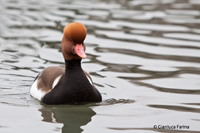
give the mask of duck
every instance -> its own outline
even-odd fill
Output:
[[[81,60],[86,58],[87,56],[85,52],[86,48],[84,41],[86,37],[87,33],[87,29],[82,23],[76,22],[72,22],[65,26],[63,30],[63,36],[61,44],[63,57],[65,62],[65,66],[52,66],[45,68],[42,72],[38,74],[33,83],[30,90],[30,95],[45,104],[55,105],[60,104],[78,104],[98,102],[102,102],[102,97],[100,93],[95,86],[90,76],[87,72],[82,69],[81,64]]]

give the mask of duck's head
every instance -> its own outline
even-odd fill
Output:
[[[87,57],[87,55],[85,53],[85,48],[86,50],[84,43],[85,38],[87,33],[86,27],[82,24],[78,22],[74,22],[65,26],[64,31],[62,42],[62,51],[63,55],[66,60],[77,59],[83,59]]]

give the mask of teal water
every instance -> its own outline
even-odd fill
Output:
[[[143,133],[159,132],[172,133],[178,132],[193,133],[200,132],[200,31],[200,1],[196,0],[120,0],[48,0],[28,0],[1,0],[0,3],[0,112],[0,133],[11,133],[15,132],[28,133],[42,132],[49,133]],[[51,106],[45,105],[30,96],[29,90],[36,75],[48,66],[65,64],[60,50],[63,27],[67,24],[75,21],[81,22],[87,27],[88,33],[85,43],[87,48],[85,53],[89,56],[82,61],[82,66],[91,76],[96,86],[101,93],[103,98],[103,102],[99,103],[84,105],[73,105]]]

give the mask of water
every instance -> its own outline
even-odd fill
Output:
[[[68,0],[1,0],[0,5],[0,108],[0,133],[24,132],[29,133],[42,132],[49,133],[64,132],[77,133],[81,132],[86,133],[122,133],[179,132],[195,133],[200,132],[200,31],[200,1],[196,0],[117,0],[76,0],[72,1]],[[86,51],[88,58],[82,61],[83,68],[90,74],[103,97],[103,103],[74,106],[76,105],[48,106],[41,103],[30,96],[29,90],[35,76],[46,67],[54,65],[60,65],[64,63],[62,55],[60,51],[61,47],[62,30],[65,25],[74,21],[78,21],[86,25],[88,33],[85,43],[87,47]],[[165,129],[157,129],[161,128],[166,125]]]

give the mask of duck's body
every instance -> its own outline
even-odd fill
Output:
[[[49,67],[43,70],[38,76],[35,80],[31,88],[30,92],[32,96],[36,98],[42,102],[46,104],[76,104],[94,102],[98,102],[102,101],[102,98],[100,94],[93,84],[93,83],[90,77],[81,67],[81,60],[82,58],[86,58],[84,51],[83,40],[81,44],[77,44],[70,40],[74,37],[64,34],[62,42],[62,52],[65,59],[65,67],[59,66]],[[80,23],[77,24],[80,25]]]

